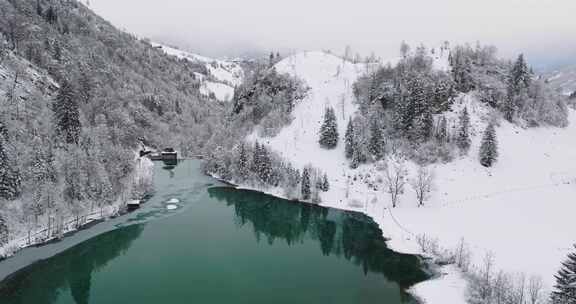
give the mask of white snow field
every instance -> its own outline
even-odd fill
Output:
[[[238,86],[242,83],[244,76],[243,70],[237,63],[222,60],[218,60],[187,52],[156,43],[152,43],[153,46],[162,49],[166,54],[174,56],[181,59],[185,59],[195,63],[205,64],[209,75],[207,75],[196,73],[196,75],[201,81],[200,93],[206,96],[213,94],[216,99],[222,101],[231,101],[234,96],[234,87]]]
[[[381,174],[374,165],[365,165],[355,170],[350,169],[344,155],[343,137],[348,119],[357,110],[352,91],[354,81],[367,70],[367,65],[351,63],[333,55],[321,52],[305,52],[288,57],[275,65],[278,72],[291,74],[304,80],[311,90],[307,98],[297,105],[293,113],[294,121],[273,138],[259,138],[254,132],[247,139],[264,143],[300,168],[309,164],[328,173],[331,189],[322,195],[322,205],[337,208],[362,212],[372,217],[380,226],[392,250],[408,253],[422,253],[415,237],[422,234],[432,239],[437,238],[440,247],[451,250],[456,248],[462,238],[472,249],[472,264],[480,265],[487,252],[493,253],[497,268],[510,273],[524,272],[527,276],[540,275],[549,289],[553,284],[553,277],[575,240],[576,223],[573,219],[576,209],[576,112],[570,109],[569,117],[571,124],[566,129],[550,128],[525,129],[503,122],[497,128],[500,156],[495,166],[488,170],[478,163],[478,147],[488,110],[470,95],[460,95],[447,117],[456,117],[462,107],[466,105],[471,115],[473,143],[468,155],[447,164],[435,165],[435,188],[431,198],[424,207],[417,207],[415,194],[408,185],[398,208],[392,209],[388,193],[368,189],[366,181],[376,181]],[[441,267],[442,276],[416,285],[409,290],[428,304],[465,303],[465,280],[454,266]],[[333,150],[322,149],[318,143],[318,134],[326,105],[335,108],[340,136],[338,147]],[[436,58],[435,67],[446,69],[445,58]],[[283,197],[283,189],[272,189],[265,192]],[[407,163],[413,177],[416,165]]]

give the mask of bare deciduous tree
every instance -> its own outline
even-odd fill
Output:
[[[528,290],[528,297],[529,295],[528,303],[531,304],[536,304],[540,303],[543,286],[543,283],[541,277],[537,276],[531,276],[529,281]]]
[[[511,293],[511,303],[523,304],[525,301],[526,278],[526,277],[524,273],[519,273],[516,278],[513,290]]]
[[[492,282],[493,272],[494,258],[493,254],[489,252],[486,255],[484,259],[482,269],[480,270],[479,293],[481,299],[487,302],[491,298],[493,290]]]
[[[423,206],[425,201],[429,199],[433,186],[434,175],[433,171],[428,168],[424,166],[420,166],[418,169],[417,174],[415,178],[411,179],[409,183],[416,195],[418,202],[418,206]]]
[[[385,176],[385,191],[390,194],[393,207],[395,208],[399,201],[399,196],[404,193],[404,188],[406,181],[407,170],[401,160],[393,159],[389,159],[388,163],[384,171]]]
[[[467,244],[465,242],[463,238],[461,238],[461,239],[455,253],[455,258],[457,267],[460,268],[463,272],[467,272],[469,267],[471,258],[470,256],[471,254]]]
[[[511,283],[510,276],[503,272],[504,271],[499,271],[495,279],[493,286],[493,303],[498,304],[502,304],[506,303],[507,296],[510,290]]]

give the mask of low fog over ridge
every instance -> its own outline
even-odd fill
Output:
[[[576,2],[571,0],[544,1],[532,0],[518,0],[502,2],[497,0],[475,1],[447,0],[425,1],[382,1],[362,0],[351,2],[319,0],[313,1],[298,0],[274,3],[263,0],[233,1],[226,0],[196,1],[167,0],[163,1],[141,0],[91,0],[91,7],[117,25],[137,34],[178,44],[212,56],[235,55],[247,50],[331,49],[335,51],[342,50],[348,45],[365,56],[373,51],[383,58],[398,55],[398,44],[403,40],[413,45],[417,44],[436,45],[445,40],[455,43],[480,41],[484,43],[497,45],[503,56],[510,57],[523,51],[536,66],[574,61],[576,42],[570,38],[576,36],[576,19],[571,15],[576,9]]]

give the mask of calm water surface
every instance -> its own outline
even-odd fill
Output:
[[[202,175],[197,161],[184,161],[174,168],[155,167],[157,193],[142,209],[130,215],[101,224],[91,229],[109,231],[86,240],[77,240],[78,244],[52,257],[41,260],[9,276],[0,283],[0,303],[109,304],[190,303],[413,303],[413,299],[404,292],[405,288],[428,277],[419,259],[413,256],[394,253],[387,248],[377,225],[364,215],[286,201],[254,192],[237,190],[225,187]],[[59,244],[53,244],[49,247],[28,249],[22,252],[22,259],[41,256],[42,251],[52,250],[84,236],[80,233]],[[19,262],[17,257],[0,263],[0,271]],[[176,210],[167,210],[166,204],[173,197],[180,201]]]

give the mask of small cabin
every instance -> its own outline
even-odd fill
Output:
[[[147,154],[147,155],[151,160],[156,161],[162,161],[172,163],[174,163],[178,161],[178,155],[176,151],[172,148],[167,148],[163,150],[164,151],[153,153]]]
[[[132,200],[127,202],[127,207],[128,211],[133,211],[140,208],[141,204],[142,204],[141,200]]]
[[[177,161],[178,159],[177,152],[172,148],[167,148],[162,151],[161,154],[164,161]]]

